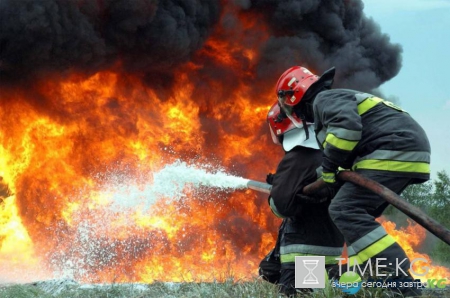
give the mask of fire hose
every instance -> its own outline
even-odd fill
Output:
[[[386,201],[408,216],[437,237],[449,245],[450,245],[450,230],[447,229],[439,223],[430,217],[420,209],[404,200],[403,198],[384,186],[375,181],[365,177],[355,172],[349,171],[343,171],[338,174],[338,178],[343,181],[346,181],[368,189],[372,191],[381,197]],[[269,194],[271,189],[271,185],[257,181],[249,180],[246,186],[250,189]],[[310,195],[325,187],[325,183],[321,178],[315,182],[307,186],[303,190],[303,194]]]

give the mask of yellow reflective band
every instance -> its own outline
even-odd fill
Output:
[[[361,251],[356,255],[349,258],[349,262],[350,266],[354,266],[356,263],[359,265],[363,264],[366,261],[371,258],[375,256],[386,249],[390,246],[395,243],[395,242],[394,238],[389,235],[386,235],[386,236],[375,242],[363,250]]]
[[[322,175],[323,180],[328,183],[334,183],[336,182],[335,173],[331,173],[323,172]]]
[[[379,103],[384,101],[380,98],[376,97],[368,97],[370,98],[366,98],[365,100],[358,104],[357,108],[358,110],[358,114],[361,115],[365,113],[372,108],[378,104]]]
[[[423,173],[430,174],[430,167],[429,163],[421,162],[393,161],[395,160],[378,160],[374,159],[372,160],[363,160],[355,164],[352,168],[353,170],[360,169],[367,169],[388,171],[401,172]]]
[[[320,256],[318,255],[310,254],[294,253],[290,253],[288,254],[284,254],[280,255],[280,262],[283,263],[294,263],[295,261],[295,256]],[[342,257],[340,255],[338,256],[325,256],[325,264],[338,264],[339,261],[335,259]]]
[[[352,151],[358,143],[358,141],[351,141],[339,138],[334,135],[330,133],[328,133],[326,138],[326,142],[330,144],[339,149],[347,151]]]

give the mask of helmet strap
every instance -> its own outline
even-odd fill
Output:
[[[302,122],[304,131],[305,131],[306,137],[305,141],[309,139],[309,130],[307,125],[306,118],[304,114],[300,112],[301,113],[297,113]]]

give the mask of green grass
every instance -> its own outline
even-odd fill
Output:
[[[44,283],[18,285],[0,286],[0,298],[26,298],[30,297],[49,298],[118,298],[142,298],[146,297],[169,298],[176,298],[180,297],[187,298],[207,297],[208,298],[233,298],[238,297],[247,298],[259,298],[283,297],[278,294],[277,286],[276,286],[256,278],[253,282],[236,282],[231,280],[224,282],[194,283],[166,283],[158,282],[147,285],[141,284],[115,284],[99,286],[69,284],[61,286],[61,285],[53,287],[43,286]],[[318,290],[310,294],[301,294],[296,297],[316,298],[329,298],[333,297],[352,298],[374,298],[401,297],[403,296],[389,294],[388,291],[381,289],[362,289],[355,295],[347,295],[338,289],[327,287],[328,288]],[[431,298],[440,297],[450,297],[450,287],[448,290],[433,291],[425,290],[423,297]]]

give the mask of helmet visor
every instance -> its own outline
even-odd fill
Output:
[[[281,109],[291,121],[297,128],[301,128],[304,126],[303,125],[302,121],[295,116],[295,112],[293,110],[293,106],[286,105],[285,103],[287,99],[286,95],[279,95],[278,97],[278,101]]]

